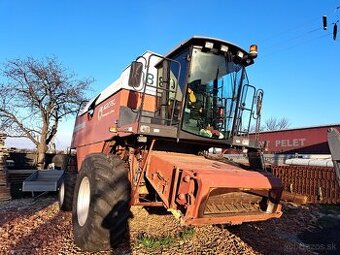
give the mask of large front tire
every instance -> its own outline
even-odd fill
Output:
[[[130,190],[130,183],[128,179],[128,172],[125,165],[125,162],[116,156],[106,155],[100,153],[96,154],[92,154],[85,159],[82,166],[76,182],[73,203],[72,221],[73,227],[74,240],[77,246],[85,251],[94,251],[105,250],[115,246],[120,242],[127,230],[127,226],[129,214]]]

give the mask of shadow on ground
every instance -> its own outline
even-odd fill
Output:
[[[340,218],[332,216],[324,216],[318,220],[317,224],[317,228],[311,231],[304,231],[298,234],[298,238],[306,245],[306,249],[312,250],[320,254],[340,254]]]
[[[121,243],[108,251],[97,252],[83,252],[73,243],[72,222],[72,217],[71,212],[63,212],[59,210],[55,197],[47,197],[34,201],[31,199],[22,199],[15,201],[11,201],[5,206],[0,203],[0,221],[3,227],[0,228],[1,238],[0,254],[20,254],[24,255],[55,254],[107,254],[116,255],[131,254],[130,237],[129,230],[124,236]],[[6,212],[8,215],[6,218]]]
[[[283,216],[279,219],[274,219],[263,222],[247,223],[237,226],[227,227],[228,230],[240,238],[255,250],[263,254],[340,254],[340,221],[339,217],[324,218],[313,211],[315,207],[309,208],[289,208],[285,207]]]

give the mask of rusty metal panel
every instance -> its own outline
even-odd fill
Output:
[[[207,159],[202,156],[175,153],[152,151],[148,168],[145,175],[164,203],[165,207],[180,210],[182,211],[181,224],[199,224],[223,223],[238,224],[246,221],[263,220],[281,216],[282,212],[279,202],[282,190],[282,185],[279,179],[268,173],[245,170],[237,166]]]
[[[161,157],[156,157],[155,155],[151,155],[150,162],[148,168],[146,172],[146,176],[149,181],[158,194],[161,198],[166,207],[169,208],[173,196],[176,188],[173,183],[177,183],[177,180],[174,180],[176,173],[176,169],[175,165],[170,161],[163,160]]]
[[[337,184],[335,172],[334,168],[329,167],[307,166],[280,166],[272,165],[272,171],[274,175],[281,179],[285,191],[296,192],[296,193],[308,196],[308,202],[311,203],[334,204],[340,204],[340,189]]]

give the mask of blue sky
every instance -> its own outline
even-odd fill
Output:
[[[288,118],[292,127],[340,123],[340,30],[338,41],[333,41],[331,33],[333,22],[340,18],[340,0],[258,1],[218,1],[214,0],[206,1],[108,1],[100,0],[94,1],[82,0],[72,1],[60,0],[56,1],[36,0],[26,1],[0,0],[0,65],[10,58],[41,57],[55,55],[67,67],[77,73],[79,78],[93,77],[95,81],[88,96],[92,97],[114,81],[128,64],[147,49],[164,54],[183,41],[194,35],[202,35],[228,40],[246,49],[255,42],[259,47],[259,56],[248,71],[250,82],[265,91],[263,120],[272,116]],[[58,148],[68,146],[73,127],[74,117],[63,122],[56,141]],[[329,30],[323,31],[321,20],[323,15],[328,15]]]

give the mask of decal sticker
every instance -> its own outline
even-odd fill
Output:
[[[100,120],[104,117],[105,117],[110,114],[115,112],[115,109],[110,109],[113,108],[115,106],[116,102],[115,103],[115,98],[113,99],[105,104],[106,105],[101,106],[99,109],[97,117],[98,117],[98,120]]]

